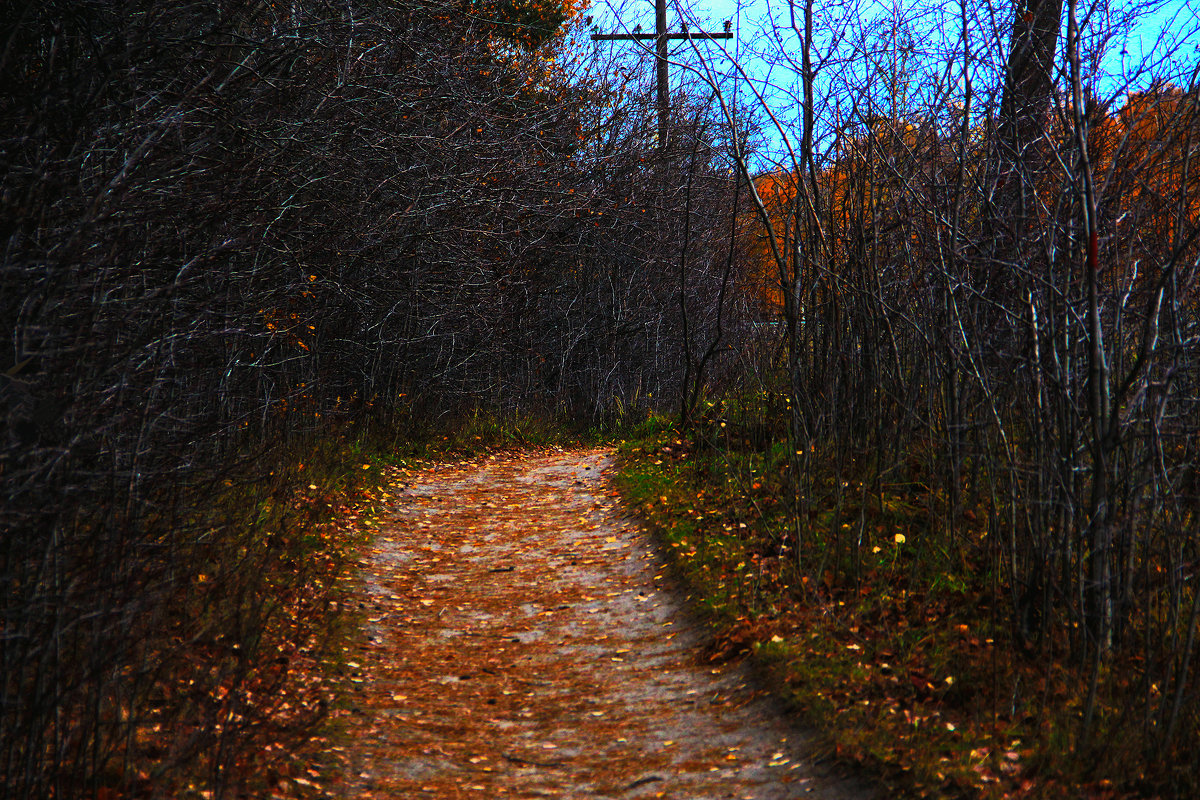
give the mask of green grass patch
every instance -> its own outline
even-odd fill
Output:
[[[567,448],[612,444],[626,438],[651,434],[665,423],[659,417],[640,411],[621,409],[602,418],[581,421],[559,414],[474,408],[433,418],[414,409],[401,409],[384,421],[371,426],[366,437],[378,453],[409,462],[448,460],[507,450],[533,450],[547,448]]]

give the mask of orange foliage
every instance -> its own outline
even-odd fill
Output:
[[[766,310],[774,312],[783,308],[783,298],[780,272],[772,254],[769,235],[757,211],[746,215],[739,227],[740,248],[745,260],[744,291],[751,297],[759,301]],[[776,252],[786,261],[791,251],[794,229],[792,222],[796,192],[796,180],[791,174],[778,171],[757,176],[754,181],[755,188],[767,211],[775,239]]]
[[[533,50],[554,39],[563,29],[565,25],[577,17],[588,6],[588,0],[468,0],[469,12],[485,21],[495,37]]]
[[[1132,233],[1140,243],[1157,250],[1163,247],[1174,247],[1185,230],[1192,229],[1200,222],[1200,171],[1190,154],[1200,143],[1200,91],[1185,92],[1169,84],[1131,94],[1110,125],[1117,126],[1125,139],[1124,145],[1116,157],[1114,181],[1121,215],[1138,221]]]
[[[1185,90],[1166,84],[1131,94],[1117,113],[1105,113],[1098,103],[1088,101],[1088,150],[1100,195],[1102,239],[1106,244],[1104,282],[1115,286],[1158,281],[1158,267],[1174,256],[1186,262],[1196,257],[1200,242],[1188,242],[1189,233],[1200,226],[1200,164],[1195,164],[1200,146],[1200,89]],[[856,132],[846,133],[836,145],[835,159],[817,178],[827,257],[837,269],[865,257],[864,246],[890,261],[891,288],[905,297],[924,283],[920,265],[935,262],[944,241],[928,234],[939,224],[929,216],[930,199],[924,192],[933,181],[954,179],[956,146],[938,141],[935,127],[876,117]],[[746,216],[739,235],[745,260],[746,292],[772,311],[783,308],[780,274],[765,227],[757,214]],[[754,179],[773,226],[776,251],[789,268],[795,252],[797,175],[778,170]],[[1039,171],[1036,190],[1042,201],[1029,206],[1041,227],[1062,224],[1062,193],[1073,191],[1058,170]],[[1056,126],[1050,133],[1066,154],[1075,147],[1071,128]],[[962,207],[963,226],[970,226],[982,211],[967,204]],[[977,171],[978,146],[973,144],[966,172]]]

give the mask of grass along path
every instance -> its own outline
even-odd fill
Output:
[[[808,742],[734,664],[714,666],[703,656],[703,639],[670,586],[660,556],[639,526],[624,517],[607,483],[611,453],[595,449],[497,456],[430,467],[390,490],[399,498],[362,558],[358,603],[364,616],[362,640],[345,664],[353,684],[349,707],[338,710],[344,730],[345,771],[337,791],[352,798],[478,797],[635,798],[867,798],[871,790],[811,760]]]

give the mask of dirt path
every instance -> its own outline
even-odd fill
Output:
[[[354,746],[343,794],[357,798],[653,798],[867,798],[864,787],[831,776],[805,759],[805,743],[735,666],[713,667],[700,656],[700,636],[667,586],[661,563],[646,535],[622,515],[604,480],[612,457],[604,450],[492,458],[473,464],[438,466],[413,478],[363,564],[363,603],[369,615],[366,645],[351,659],[358,706],[346,712]]]

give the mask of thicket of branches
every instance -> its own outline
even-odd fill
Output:
[[[1039,0],[997,8],[968,2],[946,7],[917,3],[870,11],[809,0],[795,4],[743,67],[777,130],[770,169],[747,156],[742,165],[759,189],[757,220],[741,233],[763,268],[763,294],[781,318],[781,370],[783,395],[766,420],[789,446],[794,525],[776,542],[811,571],[829,568],[850,585],[871,569],[881,539],[868,514],[855,515],[845,530],[813,527],[813,515],[828,502],[863,507],[901,501],[927,509],[928,536],[919,556],[994,577],[1015,639],[1037,658],[1074,665],[1081,675],[1078,729],[1070,735],[1081,753],[1137,742],[1154,767],[1195,782],[1191,756],[1200,744],[1198,477],[1200,329],[1200,99],[1194,60],[1195,20],[1182,10],[1155,39],[1126,40],[1132,24],[1155,9]],[[777,71],[763,80],[764,60]]]
[[[206,789],[220,796],[263,776],[264,749],[294,653],[313,648],[321,623],[281,618],[305,606],[319,619],[327,590],[295,499],[311,449],[357,425],[433,417],[472,407],[565,411],[588,419],[675,394],[716,340],[718,288],[729,278],[722,240],[734,183],[717,158],[722,129],[702,112],[680,113],[671,149],[656,147],[647,131],[648,108],[573,69],[557,33],[573,7],[413,1],[384,4],[89,2],[6,2],[0,48],[3,260],[0,264],[0,606],[0,783],[11,797],[79,797],[114,791],[175,796]]]

